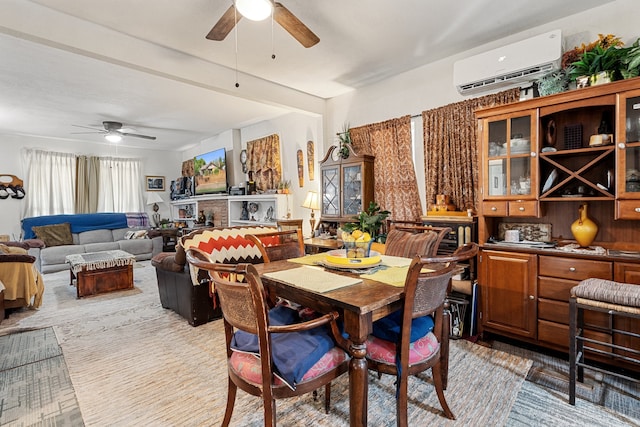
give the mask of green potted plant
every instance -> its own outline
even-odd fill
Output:
[[[621,59],[622,66],[620,72],[623,78],[627,79],[636,77],[640,75],[640,38],[638,38],[631,46],[626,49],[626,54]]]
[[[363,211],[358,215],[352,218],[358,222],[344,224],[341,230],[351,233],[355,230],[360,230],[369,234],[375,242],[384,237],[380,234],[382,226],[390,214],[390,211],[384,210],[375,202],[371,201],[367,211]]]
[[[620,39],[610,34],[606,36],[600,34],[598,40],[586,46],[582,46],[582,52],[579,56],[578,60],[571,63],[572,68],[569,74],[569,78],[574,81],[584,77],[589,77],[589,85],[594,85],[608,82],[620,79],[622,77],[620,71],[623,66],[622,60],[627,53],[627,49],[621,47],[623,44]]]
[[[343,127],[343,131],[338,133],[337,134],[339,141],[339,145],[338,149],[340,156],[344,159],[348,158],[350,153],[349,145],[353,142],[351,140],[349,124],[345,123]]]

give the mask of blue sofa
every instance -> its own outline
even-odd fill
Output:
[[[67,245],[45,247],[31,247],[28,253],[36,258],[35,265],[40,272],[49,273],[69,269],[66,259],[66,255],[112,250],[123,250],[135,256],[137,261],[148,260],[162,251],[162,235],[154,236],[150,228],[147,213],[91,213],[85,214],[53,215],[25,218],[22,221],[22,238],[26,241],[38,238],[31,227],[69,223],[72,235],[73,244]],[[132,232],[147,230],[143,238],[130,239]]]

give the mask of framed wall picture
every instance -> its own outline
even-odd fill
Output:
[[[163,176],[146,176],[146,191],[165,191],[165,177]]]

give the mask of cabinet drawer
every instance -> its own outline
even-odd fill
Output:
[[[538,301],[538,320],[545,320],[567,325],[569,324],[569,304],[565,302],[556,301],[540,298]],[[607,313],[590,310],[584,310],[584,321],[586,327],[592,326],[609,329],[609,317]]]
[[[576,286],[579,282],[575,280],[562,279],[550,277],[538,277],[538,297],[567,302],[568,303],[570,295],[570,291],[572,287]]]
[[[482,203],[483,215],[486,216],[498,216],[502,217],[507,216],[507,201],[485,201]]]
[[[528,201],[519,200],[508,202],[508,215],[511,217],[539,217],[539,203],[534,200]]]
[[[616,219],[640,220],[640,200],[618,200],[616,210]]]
[[[569,329],[568,325],[542,320],[538,320],[538,340],[541,344],[548,343],[562,348],[567,350],[569,346]],[[611,343],[611,337],[605,334],[589,330],[585,330],[585,337],[596,339],[603,342]],[[610,348],[600,345],[588,344],[594,348],[597,348],[604,351],[608,351]],[[598,360],[606,360],[611,358],[599,356]],[[591,354],[593,353],[588,351],[587,354]]]
[[[589,278],[598,278],[611,280],[613,273],[613,267],[611,262],[559,257],[545,256],[539,256],[539,275],[568,279],[579,281]]]

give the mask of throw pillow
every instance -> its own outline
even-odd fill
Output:
[[[21,247],[8,246],[4,244],[0,244],[0,253],[7,254],[26,254],[29,252],[28,251]]]
[[[70,223],[62,223],[60,224],[55,224],[43,226],[35,226],[31,228],[39,239],[43,241],[47,247],[66,245],[73,245],[73,239],[71,231]]]

